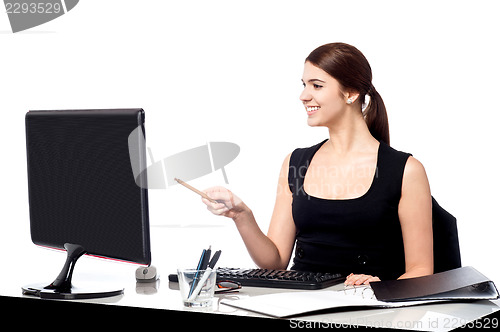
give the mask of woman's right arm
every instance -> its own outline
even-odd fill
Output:
[[[288,169],[290,154],[284,160],[279,177],[278,186],[275,204],[267,236],[262,232],[257,223],[250,208],[248,208],[244,202],[226,188],[218,187],[208,189],[204,192],[210,197],[218,201],[218,203],[212,203],[205,199],[201,199],[207,206],[208,210],[217,215],[222,215],[233,219],[250,255],[259,268],[278,269],[286,269],[290,260],[295,240],[295,225],[292,216],[292,196],[288,184]]]

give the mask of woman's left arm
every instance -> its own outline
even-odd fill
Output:
[[[397,279],[403,279],[428,275],[433,273],[433,244],[432,221],[432,201],[429,184],[425,170],[422,164],[416,159],[410,156],[406,164],[403,177],[402,192],[399,204],[399,217],[401,225],[405,255],[405,273]],[[359,275],[351,274],[346,278],[345,285],[356,285],[367,284],[373,281],[379,281],[379,277],[368,275]]]
[[[428,179],[423,165],[416,159],[410,156],[406,164],[403,177],[402,192],[399,207],[399,217],[401,225],[405,253],[406,271],[399,279],[409,278],[433,274],[433,244],[432,221],[432,199]]]

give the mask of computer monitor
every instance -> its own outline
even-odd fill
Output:
[[[71,280],[76,260],[84,254],[148,266],[151,262],[147,185],[139,182],[147,180],[144,172],[136,178],[132,169],[146,169],[146,155],[144,121],[145,114],[142,109],[95,109],[91,110],[49,110],[29,111],[26,115],[26,130],[30,231],[32,241],[38,246],[67,250],[67,260],[58,277],[51,283],[23,286],[23,293],[48,298],[60,298],[67,299],[105,297],[119,295],[124,291],[120,288],[108,290],[80,289],[72,285]]]

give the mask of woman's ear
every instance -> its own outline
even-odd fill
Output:
[[[352,104],[357,100],[358,100],[360,93],[356,91],[346,91],[348,92],[344,92],[344,98],[346,103],[348,104]]]

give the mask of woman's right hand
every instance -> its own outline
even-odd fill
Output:
[[[370,282],[375,281],[380,281],[379,277],[369,275],[361,274],[355,274],[351,273],[350,275],[346,277],[346,279],[344,283],[346,285],[368,285]]]
[[[216,215],[221,215],[229,218],[236,219],[240,213],[244,212],[246,207],[240,198],[235,195],[229,190],[223,187],[214,187],[204,190],[204,193],[208,195],[212,199],[216,201],[216,204],[202,197],[202,201],[206,206],[209,211]]]

